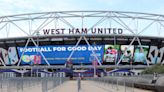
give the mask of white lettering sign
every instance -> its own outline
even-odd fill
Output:
[[[58,29],[43,29],[41,34],[46,35],[52,35],[63,34],[67,34],[68,35],[69,34],[74,35],[79,34],[83,34],[87,35],[88,34],[92,35],[99,34],[123,34],[123,29],[121,28],[90,28],[92,29],[84,28],[79,29],[81,28],[71,28],[73,29],[69,28],[69,29],[62,28]]]

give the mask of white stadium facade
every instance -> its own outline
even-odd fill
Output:
[[[98,63],[97,68],[131,68],[132,65],[135,68],[145,68],[155,64],[164,64],[164,56],[163,58],[164,50],[164,15],[159,14],[155,14],[135,12],[113,11],[57,11],[55,12],[49,12],[33,13],[13,15],[3,16],[0,17],[0,59],[1,69],[26,69],[34,67],[41,68],[65,68],[65,63],[69,61],[73,62],[74,68],[92,68],[93,61],[96,61]]]

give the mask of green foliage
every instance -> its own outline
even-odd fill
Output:
[[[155,72],[160,74],[164,74],[164,65],[160,65],[158,64],[153,66],[149,68],[148,68],[143,71],[144,74],[153,74]]]

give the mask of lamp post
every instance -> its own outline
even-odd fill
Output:
[[[39,47],[39,30],[36,35],[37,35],[37,48],[38,46],[37,50],[37,54],[36,58],[39,58],[39,54],[38,50],[40,50]],[[36,75],[38,78],[38,69],[37,67]],[[36,64],[38,64],[38,60],[36,60]]]

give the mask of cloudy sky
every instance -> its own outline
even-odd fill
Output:
[[[140,12],[157,13],[164,14],[164,0],[0,0],[0,16],[8,15],[25,13],[38,12],[55,11],[60,11],[77,10],[110,10],[115,11],[113,10],[120,11],[133,11]]]

